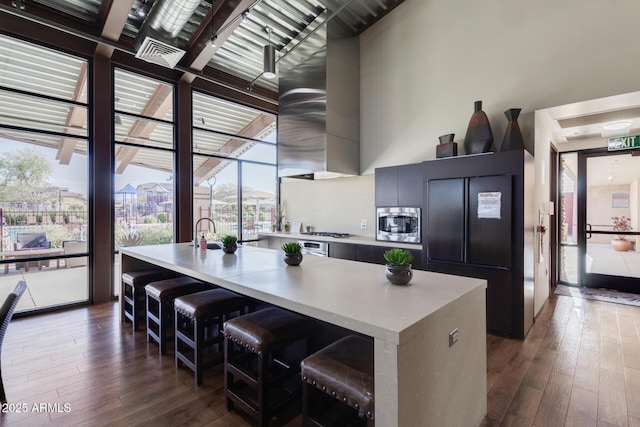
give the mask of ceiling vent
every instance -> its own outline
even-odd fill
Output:
[[[135,56],[140,59],[169,68],[174,68],[186,52],[183,50],[159,40],[146,36],[139,48]]]

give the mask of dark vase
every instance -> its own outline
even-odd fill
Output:
[[[284,259],[286,264],[290,266],[297,266],[302,262],[303,258],[303,257],[302,253],[298,252],[294,253],[285,253],[285,257]]]
[[[401,265],[402,266],[397,265],[387,264],[386,266],[385,275],[388,281],[393,284],[398,285],[407,285],[411,281],[412,277],[412,271],[411,264]]]
[[[521,108],[513,108],[505,111],[504,113],[508,120],[508,123],[502,143],[500,151],[520,150],[525,148],[522,134],[517,120],[521,111]]]
[[[482,101],[476,101],[474,104],[474,112],[470,120],[464,142],[465,154],[472,154],[483,153],[492,151],[493,136],[489,121],[486,115],[482,109]]]
[[[436,158],[441,158],[448,157],[457,156],[457,143],[453,142],[455,134],[447,134],[439,137],[440,144],[436,146]]]
[[[222,248],[225,253],[230,254],[234,253],[237,249],[237,243],[234,242],[234,243],[223,244],[223,248]]]

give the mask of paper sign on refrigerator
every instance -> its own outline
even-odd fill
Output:
[[[482,192],[478,194],[478,203],[477,214],[478,218],[500,219],[501,203],[501,192]]]

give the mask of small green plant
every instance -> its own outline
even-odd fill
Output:
[[[226,245],[228,244],[232,244],[237,242],[237,236],[229,234],[225,234],[221,239],[221,242]]]
[[[167,213],[163,212],[157,214],[157,220],[161,223],[167,223],[168,219],[168,217]]]
[[[282,245],[282,250],[286,253],[300,253],[301,251],[301,246],[299,243],[295,242],[287,242]]]
[[[384,257],[388,264],[400,266],[410,264],[414,258],[412,254],[408,251],[403,249],[395,248],[384,252]]]

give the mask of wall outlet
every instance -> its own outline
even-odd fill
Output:
[[[361,226],[360,224],[361,230],[366,230],[367,228],[367,221],[366,219],[362,219],[361,222]]]
[[[453,346],[457,341],[458,339],[458,329],[456,328],[449,333],[449,347]]]

